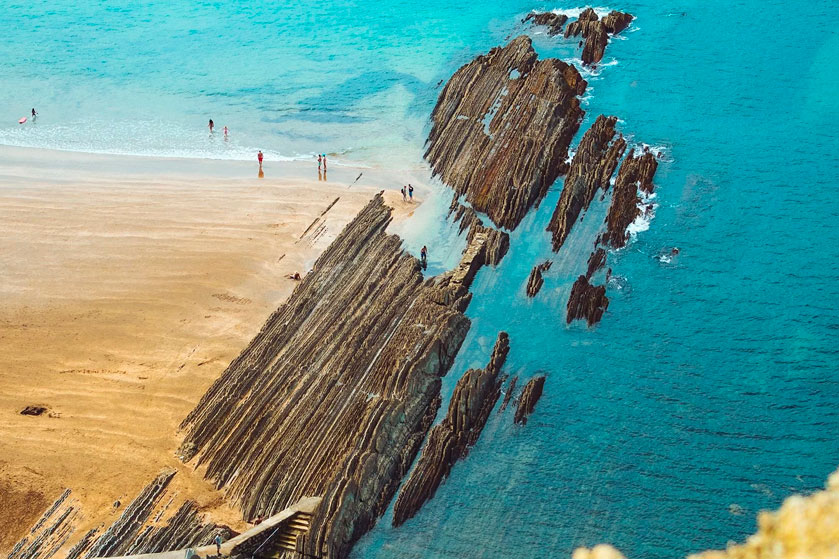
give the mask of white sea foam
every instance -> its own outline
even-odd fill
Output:
[[[576,7],[578,8],[562,9],[556,9],[550,10],[550,12],[559,15],[564,15],[570,18],[578,18],[581,13],[588,8],[584,7]],[[593,7],[594,10],[598,18],[602,18],[609,14],[612,10],[611,8],[599,7]]]

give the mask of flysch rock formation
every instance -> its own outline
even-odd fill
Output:
[[[527,36],[519,36],[506,46],[495,48],[459,69],[445,86],[431,115],[432,125],[425,155],[434,173],[455,190],[457,197],[464,195],[474,209],[487,214],[496,226],[514,229],[532,206],[544,197],[548,188],[566,169],[568,147],[584,115],[579,98],[588,86],[575,67],[557,59],[539,60]]]
[[[385,510],[426,435],[440,404],[440,377],[446,374],[471,324],[463,313],[470,300],[469,286],[479,267],[501,255],[498,232],[476,226],[459,265],[453,271],[424,281],[418,260],[401,249],[401,239],[385,232],[392,213],[378,194],[327,248],[284,305],[271,315],[259,333],[217,380],[181,425],[186,434],[180,452],[184,460],[193,460],[241,508],[246,519],[279,511],[304,496],[323,496],[303,548],[305,554],[340,559]]]
[[[607,289],[602,285],[592,285],[589,280],[585,275],[580,275],[573,285],[567,305],[566,322],[570,324],[573,320],[581,319],[585,319],[588,325],[591,326],[600,321],[609,304],[609,300],[605,293]]]
[[[764,511],[758,514],[758,531],[742,544],[730,544],[726,550],[708,551],[688,556],[688,559],[834,559],[839,556],[839,469],[829,477],[826,489],[807,496],[795,495],[788,497],[777,512]],[[610,545],[600,544],[591,549],[579,548],[573,552],[572,559],[624,559],[624,555]]]
[[[645,194],[652,194],[654,187],[652,180],[657,169],[658,163],[653,153],[647,152],[637,156],[633,148],[622,162],[616,179],[609,210],[606,219],[606,231],[601,237],[601,244],[617,248],[625,247],[628,237],[627,229],[631,224],[641,213],[639,206],[642,200],[639,191]]]
[[[410,476],[400,490],[393,511],[393,526],[399,526],[415,515],[425,502],[433,497],[440,484],[449,474],[455,462],[465,457],[478,438],[492,409],[499,400],[502,380],[498,375],[509,351],[509,336],[504,332],[500,332],[486,369],[470,369],[461,378],[455,386],[446,417],[432,429],[418,461]]]
[[[608,190],[611,178],[626,147],[626,143],[622,136],[617,134],[615,128],[617,117],[600,115],[586,132],[579,144],[564,182],[564,186],[556,207],[547,228],[552,234],[552,246],[555,253],[560,249],[578,218],[581,212],[589,207],[599,189]]]
[[[504,395],[501,406],[499,408],[499,413],[503,412],[507,407],[513,396],[517,383],[518,379],[518,375],[516,375],[511,378],[507,388]]]
[[[568,21],[569,17],[563,14],[556,14],[552,12],[544,12],[540,13],[532,12],[522,19],[522,24],[532,20],[533,25],[543,26],[547,27],[547,32],[549,36],[554,36],[562,33],[564,25]]]
[[[586,277],[589,281],[594,274],[605,266],[606,262],[606,251],[602,248],[598,247],[591,253],[587,262],[587,268]]]
[[[514,417],[514,423],[519,424],[526,424],[529,416],[534,410],[537,402],[541,398],[546,377],[544,376],[538,376],[531,379],[525,386],[518,400],[516,411]]]
[[[527,282],[526,290],[527,296],[534,297],[540,290],[544,282],[542,275],[542,272],[549,270],[552,265],[552,261],[549,260],[537,265],[532,269]]]
[[[601,20],[592,8],[587,8],[580,14],[576,20],[568,24],[565,30],[565,38],[582,35],[585,41],[581,57],[583,64],[588,65],[596,64],[602,60],[610,35],[618,34],[629,26],[634,18],[631,14],[619,12],[613,10]]]

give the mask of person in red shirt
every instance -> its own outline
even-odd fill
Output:
[[[263,154],[260,149],[260,151],[258,151],[258,156],[257,156],[260,168],[262,166],[263,160]]]

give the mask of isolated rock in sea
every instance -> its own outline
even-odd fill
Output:
[[[532,20],[533,25],[547,26],[548,30],[548,36],[554,36],[561,33],[565,24],[569,19],[567,15],[561,14],[556,14],[552,12],[544,12],[540,13],[532,12],[522,19],[522,24]]]
[[[544,376],[539,376],[531,379],[525,386],[518,400],[517,408],[514,417],[514,423],[519,424],[526,424],[529,416],[533,411],[537,402],[541,398],[546,377]]]
[[[425,156],[435,173],[454,189],[457,196],[463,195],[477,211],[485,213],[498,226],[514,229],[532,206],[540,201],[556,178],[565,171],[568,147],[583,117],[579,96],[584,92],[587,84],[573,66],[556,59],[538,60],[528,37],[520,35],[504,47],[495,48],[459,69],[445,86],[432,113],[432,126]]]
[[[648,151],[637,157],[632,149],[621,164],[615,183],[611,203],[606,219],[606,231],[601,238],[601,243],[616,248],[625,246],[628,236],[627,230],[632,223],[642,212],[638,207],[641,200],[638,190],[650,195],[654,189],[652,181],[658,165],[654,155]]]
[[[419,461],[400,491],[394,507],[393,525],[398,526],[415,515],[425,502],[433,497],[440,484],[449,474],[455,462],[465,457],[478,438],[492,409],[500,397],[501,381],[499,373],[509,351],[509,336],[504,332],[500,332],[489,363],[485,369],[470,369],[461,378],[455,387],[446,416],[443,421],[432,429]]]
[[[512,377],[508,385],[503,398],[502,403],[499,409],[499,413],[503,412],[506,408],[511,400],[515,390],[518,379],[518,375]]]
[[[578,146],[565,179],[562,192],[547,228],[552,234],[552,245],[555,252],[560,249],[582,211],[588,208],[599,188],[607,191],[612,176],[625,149],[626,143],[621,134],[615,139],[617,117],[600,115],[584,135]]]
[[[587,8],[578,16],[577,20],[569,23],[565,30],[565,38],[582,35],[585,41],[581,58],[585,65],[595,64],[601,61],[604,55],[606,46],[609,40],[609,36],[619,33],[628,27],[634,18],[631,14],[613,11],[600,20],[592,8]]]
[[[186,434],[182,448],[183,458],[206,467],[206,475],[241,507],[246,519],[278,512],[305,496],[323,496],[302,551],[313,556],[345,557],[352,545],[383,514],[427,434],[440,403],[440,377],[446,374],[471,324],[463,313],[471,298],[468,288],[481,265],[499,260],[505,236],[477,225],[457,267],[448,273],[424,281],[418,260],[401,249],[401,239],[385,232],[392,213],[378,194],[328,247],[289,298],[268,320],[256,337],[215,382],[181,425]]]
[[[589,280],[596,272],[604,267],[606,262],[606,253],[604,249],[598,247],[595,251],[591,253],[587,263],[586,279]]]
[[[601,320],[603,314],[608,307],[609,301],[605,294],[605,286],[595,286],[590,284],[586,276],[580,275],[573,285],[567,306],[567,311],[566,322],[569,323],[577,319],[585,319],[589,327]]]
[[[528,279],[526,288],[526,292],[529,297],[534,297],[540,290],[544,282],[542,275],[542,271],[547,271],[552,265],[552,261],[549,260],[535,266],[532,270]]]

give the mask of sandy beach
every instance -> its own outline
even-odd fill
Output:
[[[6,553],[64,488],[71,488],[81,504],[82,530],[115,518],[114,499],[129,500],[165,466],[190,472],[176,457],[179,424],[207,388],[259,329],[266,318],[291,292],[297,283],[287,275],[306,272],[316,258],[375,192],[384,189],[397,219],[407,216],[417,205],[403,202],[391,180],[382,174],[347,187],[362,170],[334,167],[327,182],[301,176],[315,171],[310,164],[265,162],[265,178],[259,179],[255,162],[160,159],[81,154],[0,147],[0,472],[0,553]],[[216,521],[241,529],[243,520],[200,475],[177,475],[172,488],[198,502]],[[40,415],[20,414],[29,405]]]

